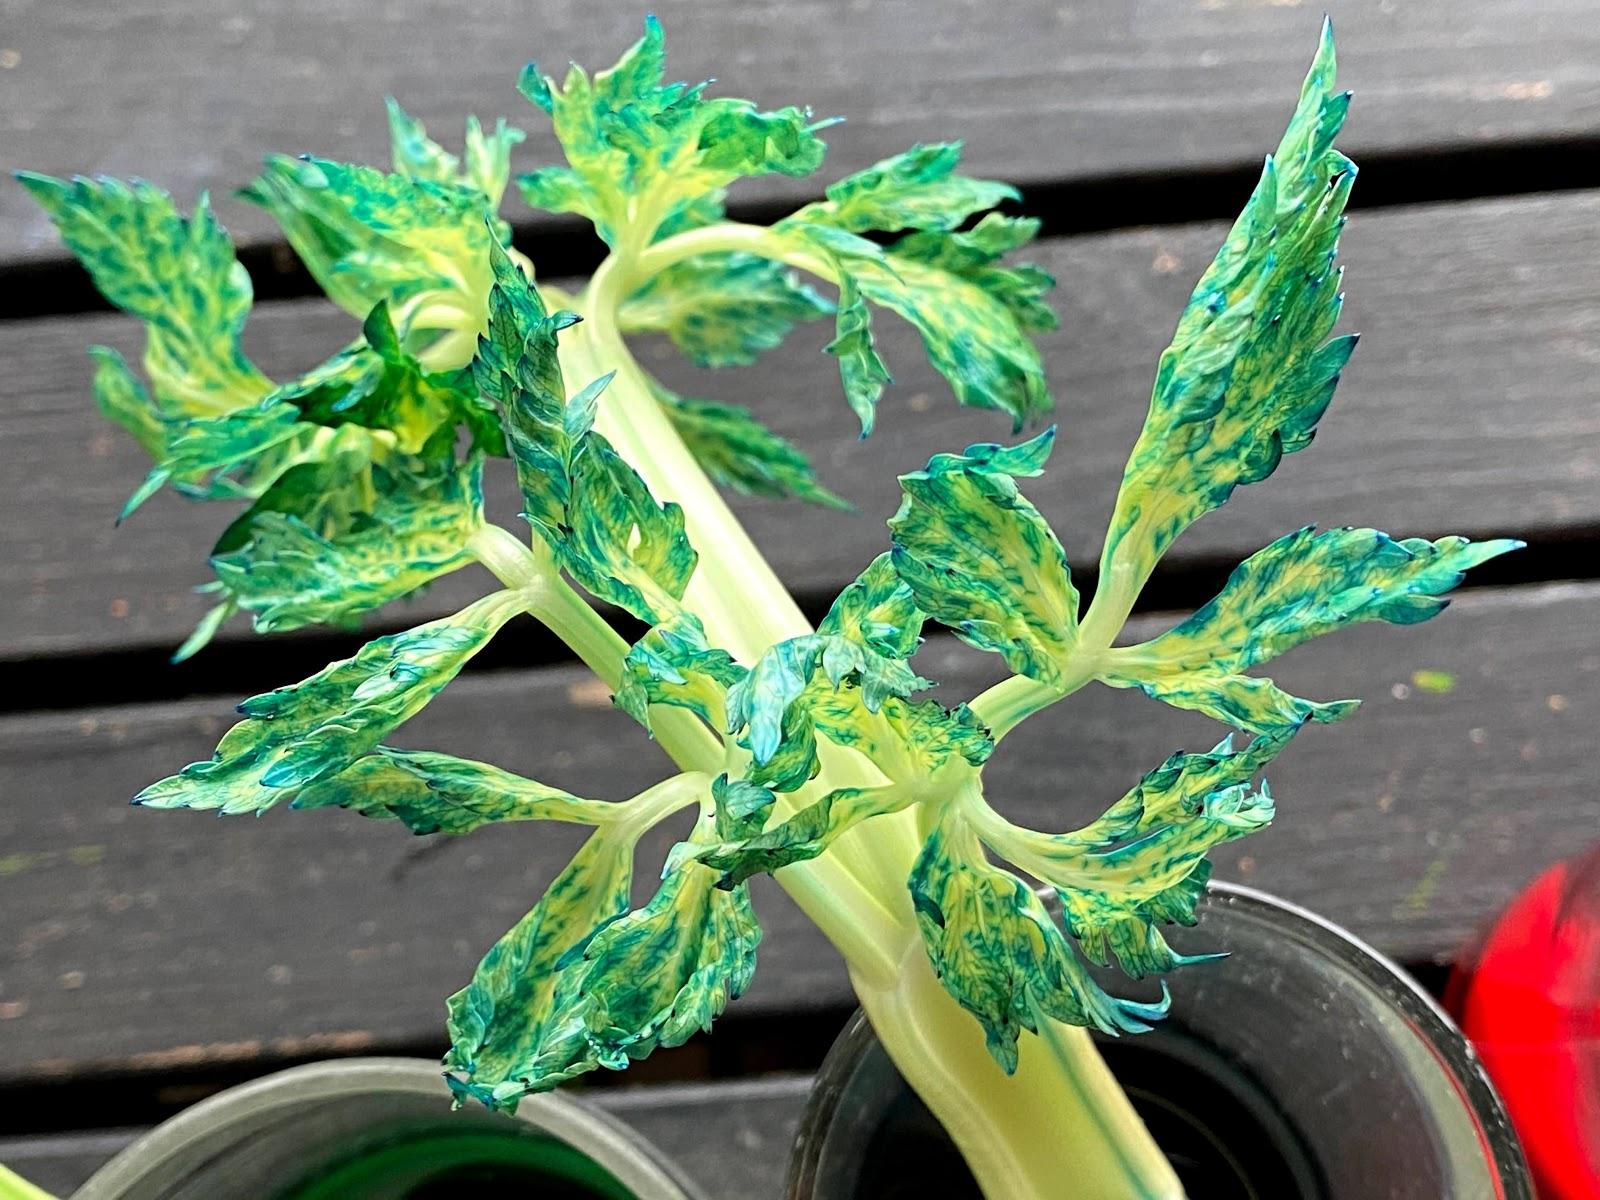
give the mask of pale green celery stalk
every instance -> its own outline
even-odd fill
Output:
[[[989,729],[993,740],[997,743],[1026,718],[1074,693],[1096,677],[1104,667],[1106,647],[1086,643],[1081,631],[1059,684],[1050,684],[1020,675],[1010,677],[992,686],[970,702],[970,707]]]
[[[778,870],[775,877],[845,957],[856,993],[894,1063],[955,1140],[989,1200],[1182,1200],[1181,1184],[1083,1030],[1040,1019],[1041,1036],[1023,1036],[1017,1073],[1007,1077],[987,1052],[980,1027],[943,988],[925,953],[905,885],[918,849],[913,815],[879,818],[842,838],[826,856]],[[687,232],[638,251],[617,252],[600,267],[579,305],[587,322],[563,350],[563,370],[577,387],[606,370],[618,372],[600,405],[597,425],[644,479],[658,499],[677,501],[685,510],[688,535],[702,557],[684,600],[701,617],[711,641],[750,663],[775,641],[809,632],[810,625],[676,433],[618,332],[617,309],[628,294],[650,275],[680,258],[714,251],[746,251],[784,262],[835,283],[831,264],[769,229],[725,223]],[[797,798],[802,801],[834,787],[871,783],[876,773],[858,755],[826,752],[821,773]],[[1066,693],[1058,687],[1044,695],[1025,687],[1005,692],[989,707],[1010,724]]]
[[[662,782],[632,798],[617,805],[618,814],[614,819],[614,829],[623,839],[635,841],[645,832],[670,815],[695,803],[704,804],[709,796],[713,777],[703,772],[687,771]]]
[[[657,499],[675,501],[684,508],[688,539],[702,556],[683,598],[685,606],[698,615],[714,642],[745,663],[754,663],[773,643],[812,632],[812,627],[683,442],[619,333],[617,314],[621,303],[647,276],[628,259],[616,253],[603,262],[584,293],[581,309],[586,319],[575,338],[563,343],[563,370],[573,372],[570,384],[580,387],[607,370],[617,372],[598,409],[596,427],[639,472]],[[832,770],[818,777],[833,786],[877,786],[885,781],[855,754],[824,745],[821,751]],[[882,869],[877,861],[863,861],[859,849],[863,839],[847,836],[836,847],[836,863],[871,877]],[[908,831],[898,835],[890,828],[875,832],[876,837],[902,837],[908,854],[915,849]],[[799,797],[803,801],[821,794],[815,784]],[[779,816],[793,811],[787,798],[780,803]]]
[[[560,638],[606,686],[615,690],[620,683],[622,661],[629,648],[627,642],[557,574],[547,550],[536,551],[499,526],[485,523],[468,538],[467,549],[504,584],[522,595],[525,609]],[[686,709],[659,707],[652,710],[652,730],[663,748],[683,770],[716,773],[724,769],[724,749],[719,738]]]
[[[879,987],[852,970],[853,985],[877,1036],[901,1072],[952,1137],[988,1200],[1182,1200],[1183,1188],[1084,1029],[1039,1017],[1039,1036],[1021,1036],[1017,1072],[1007,1077],[988,1053],[979,1024],[944,990],[919,942],[910,943],[891,987]]]
[[[1143,530],[1159,521],[1164,514],[1147,512],[1135,525],[1119,538],[1111,553],[1109,563],[1104,563],[1095,596],[1084,617],[1080,632],[1081,637],[1095,639],[1095,643],[1108,648],[1124,627],[1155,565],[1155,559],[1143,566],[1128,560],[1124,547],[1146,543]]]
[[[615,316],[623,300],[644,277],[615,255],[604,262],[594,276],[585,297],[586,322],[579,328],[577,341],[587,344],[590,362],[618,373],[598,411],[596,426],[645,479],[658,500],[678,502],[685,511],[688,538],[702,556],[683,599],[734,657],[752,663],[775,641],[811,633],[811,627],[676,432],[620,336]]]
[[[658,242],[643,251],[638,258],[637,275],[640,279],[649,278],[668,266],[687,258],[707,253],[743,252],[782,262],[837,285],[837,274],[831,262],[824,256],[813,252],[772,228],[733,222],[720,222],[683,232]]]
[[[57,1200],[54,1196],[12,1172],[4,1166],[0,1164],[0,1200]]]

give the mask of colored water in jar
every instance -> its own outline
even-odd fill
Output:
[[[457,1200],[461,1197],[490,1194],[512,1200],[636,1200],[633,1193],[580,1151],[555,1138],[519,1130],[503,1132],[481,1130],[441,1131],[436,1124],[423,1128],[401,1128],[368,1142],[281,1193],[278,1200]]]

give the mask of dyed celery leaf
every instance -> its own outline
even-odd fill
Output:
[[[133,801],[148,807],[210,809],[226,814],[259,812],[340,771],[375,748],[388,734],[426,705],[461,669],[515,610],[497,593],[453,616],[368,642],[354,657],[336,662],[301,683],[246,700],[238,709],[247,718],[225,733],[212,759],[193,764],[145,789]]]
[[[962,149],[960,142],[920,144],[832,184],[825,189],[826,200],[804,207],[790,219],[833,225],[856,233],[913,230],[954,231],[973,214],[1021,198],[1015,189],[1003,183],[970,178],[956,173]]]
[[[1286,746],[1293,731],[1257,739],[1241,751],[1234,751],[1230,737],[1205,754],[1182,753],[1171,756],[1095,822],[1082,829],[1064,834],[1039,833],[994,820],[981,835],[990,849],[1060,892],[1069,928],[1092,960],[1105,966],[1112,955],[1132,977],[1163,973],[1194,960],[1172,952],[1156,926],[1171,922],[1194,924],[1193,907],[1210,872],[1206,857],[1212,848],[1262,829],[1273,818],[1274,804],[1265,783],[1254,789],[1253,777]]]
[[[726,840],[698,855],[703,862],[723,874],[717,886],[725,889],[735,887],[754,875],[773,872],[785,866],[815,858],[823,853],[840,835],[871,817],[901,811],[916,800],[915,793],[903,787],[837,788],[769,830],[758,831],[740,841]]]
[[[620,328],[629,332],[662,332],[695,364],[712,368],[753,364],[762,352],[778,346],[796,324],[830,314],[834,307],[806,285],[790,269],[751,254],[736,253],[699,256],[678,262],[657,273],[625,302],[619,313]]]
[[[520,1098],[593,1068],[584,1062],[584,1027],[573,1007],[580,999],[581,974],[557,969],[601,928],[627,913],[632,879],[633,839],[608,828],[592,835],[548,888],[537,904],[486,953],[468,986],[448,999],[448,1024],[452,1045],[444,1060],[449,1084],[458,1101],[473,1097],[489,1107],[514,1111]]]
[[[951,812],[933,829],[916,861],[909,883],[917,920],[929,958],[945,989],[981,1023],[989,1052],[1008,1074],[1017,1069],[1017,1039],[1022,1029],[1037,1031],[1040,1016],[1111,1033],[1143,1031],[1166,1012],[1166,1004],[1138,1004],[1110,996],[1095,983],[1034,891],[1017,876],[989,862],[977,837],[959,812]]]
[[[510,180],[510,158],[513,148],[525,139],[525,134],[521,129],[509,126],[503,118],[497,119],[493,133],[485,133],[477,117],[469,115],[466,122],[464,165],[462,182],[472,186],[485,195],[491,210],[497,209]],[[504,237],[507,228],[503,222],[497,222],[497,229]]]
[[[326,535],[296,513],[266,508],[250,516],[244,545],[214,556],[211,562],[221,583],[240,608],[252,611],[257,632],[274,632],[319,623],[348,624],[363,615],[473,561],[464,541],[482,524],[481,458],[460,468],[408,470],[398,461],[372,471],[372,502]],[[279,503],[278,496],[268,496],[268,504]],[[337,488],[338,478],[326,482]]]
[[[197,623],[195,628],[179,647],[171,654],[170,662],[175,665],[185,661],[197,654],[213,640],[224,624],[238,612],[236,604],[230,599],[214,605]]]
[[[166,484],[173,483],[188,496],[203,498],[253,497],[291,465],[315,454],[314,441],[320,431],[312,424],[302,421],[300,411],[292,404],[269,397],[259,403],[220,415],[171,419],[164,428],[165,445],[160,459],[124,506],[119,520],[127,517]]]
[[[827,669],[826,651],[823,664],[831,689],[812,685],[802,700],[812,724],[836,743],[863,751],[895,780],[926,780],[956,754],[975,765],[984,761],[993,747],[985,728],[964,704],[951,711],[934,701],[910,703],[897,666],[916,653],[926,615],[917,604],[911,589],[900,577],[889,554],[883,554],[841,593],[817,628],[819,636],[839,638],[845,646],[860,647],[866,668],[848,672]],[[918,679],[916,687],[929,686]]]
[[[104,417],[128,431],[152,459],[160,460],[165,454],[166,422],[159,408],[116,350],[102,346],[91,346],[89,352],[95,364],[93,391],[98,409]]]
[[[1255,738],[1241,750],[1235,750],[1231,733],[1209,752],[1177,752],[1143,776],[1138,784],[1092,823],[1073,833],[1051,835],[1025,834],[1053,854],[1073,855],[1074,848],[1105,849],[1200,814],[1206,797],[1249,782],[1287,746],[1295,731],[1286,730]]]
[[[653,627],[631,647],[623,662],[622,675],[615,699],[616,705],[649,729],[648,705],[663,704],[690,709],[719,732],[726,727],[726,690],[745,676],[747,670],[735,662],[726,651],[710,647],[699,619],[690,612],[680,612],[664,623]]]
[[[641,478],[592,427],[599,396],[611,377],[606,375],[567,399],[557,356],[557,334],[578,320],[571,312],[547,316],[539,296],[496,243],[490,256],[495,281],[488,298],[489,321],[472,368],[480,390],[500,407],[507,445],[516,465],[527,516],[558,557],[562,566],[587,590],[653,624],[673,616],[697,561],[684,531],[684,514],[678,504],[658,504]]]
[[[1004,299],[987,288],[984,277],[957,274],[925,258],[891,252],[887,266],[870,260],[851,260],[845,265],[861,294],[870,302],[889,309],[917,328],[930,361],[946,380],[961,405],[995,409],[1011,415],[1015,431],[1052,408],[1040,355],[1012,310],[1009,285]]]
[[[792,792],[802,787],[819,773],[821,766],[815,726],[810,716],[809,705],[802,701],[790,705],[783,711],[772,751],[763,758],[753,761],[747,773],[751,781],[778,792]],[[749,748],[750,737],[748,733],[739,740],[741,745]],[[810,692],[821,690],[814,682]],[[730,715],[729,724],[734,724]]]
[[[639,475],[598,433],[588,432],[582,440],[569,467],[572,500],[568,512],[569,530],[559,549],[563,566],[590,594],[616,604],[643,620],[658,624],[675,614],[698,559],[688,541],[683,510],[675,503],[658,504]]]
[[[676,395],[657,385],[654,393],[681,438],[705,473],[719,484],[749,495],[777,498],[792,496],[832,508],[849,509],[849,503],[818,483],[813,466],[802,451],[755,420],[746,408]]]
[[[810,709],[827,701],[828,692],[851,691],[850,700],[831,703],[832,720],[853,743],[870,737],[882,742],[877,716],[890,704],[932,685],[912,670],[906,661],[918,648],[924,616],[884,555],[879,557],[838,597],[816,633],[788,639],[769,648],[750,671],[727,691],[728,727],[753,754],[759,781],[787,792],[815,773],[815,723]],[[896,712],[917,707],[900,704]],[[862,710],[842,715],[846,708]]]
[[[970,231],[957,231],[976,213],[1018,196],[1010,186],[958,175],[959,143],[921,145],[829,186],[826,201],[806,206],[776,227],[831,263],[841,288],[837,339],[830,349],[839,356],[846,397],[861,420],[864,436],[871,431],[876,403],[890,376],[873,348],[867,301],[892,310],[920,331],[926,353],[964,405],[999,409],[1012,416],[1016,429],[1051,407],[1041,360],[1027,333],[1055,327],[1055,317],[1041,299],[1054,281],[1036,266],[999,266],[999,258],[1032,239],[1039,223],[988,213]],[[855,234],[900,232],[915,231],[883,248]]]
[[[988,730],[966,704],[947,709],[933,699],[915,703],[893,696],[886,698],[877,712],[868,711],[861,689],[850,682],[830,690],[813,686],[804,699],[805,711],[813,726],[835,743],[864,753],[893,780],[904,783],[925,782],[957,756],[974,766],[982,765],[995,748]]]
[[[1054,428],[1012,449],[987,444],[969,447],[962,455],[937,454],[924,470],[900,477],[905,498],[890,525],[895,543],[892,562],[920,607],[976,648],[998,652],[1013,670],[1046,683],[1056,683],[1076,638],[1078,600],[1060,543],[1036,509],[1018,492],[1012,476],[1039,474],[1053,444]]]
[[[896,572],[890,554],[880,555],[850,584],[839,594],[818,626],[818,633],[830,636],[836,635],[865,648],[880,657],[904,660],[914,655],[922,640],[921,633],[926,615],[917,605],[911,589]]]
[[[860,420],[862,438],[871,434],[875,424],[876,407],[884,389],[892,380],[887,368],[876,351],[871,330],[871,313],[852,274],[841,274],[835,338],[824,349],[838,360],[845,399]]]
[[[1348,110],[1349,94],[1333,92],[1335,62],[1331,28],[1325,26],[1323,43],[1307,77],[1298,108],[1251,198],[1196,287],[1170,344],[1160,358],[1149,414],[1128,462],[1103,553],[1101,579],[1110,579],[1113,560],[1141,580],[1181,532],[1200,516],[1225,502],[1235,487],[1265,479],[1284,456],[1308,446],[1356,342],[1352,336],[1326,341],[1343,305],[1339,271],[1333,264],[1356,167],[1332,146]]]
[[[1159,927],[1165,925],[1193,926],[1198,923],[1196,907],[1212,874],[1211,861],[1202,859],[1186,876],[1146,899],[1134,901],[1097,892],[1068,888],[1060,891],[1066,925],[1088,959],[1104,967],[1114,961],[1132,979],[1163,975],[1182,967],[1214,959],[1218,954],[1186,955],[1173,951]]]
[[[443,184],[459,183],[459,158],[429,137],[423,124],[408,114],[392,96],[385,100],[391,136],[391,157],[394,171],[414,179]]]
[[[524,131],[509,126],[503,118],[498,121],[493,132],[486,134],[475,115],[467,118],[464,148],[465,163],[430,138],[421,122],[407,114],[392,97],[386,100],[390,129],[394,171],[411,178],[437,184],[468,186],[483,195],[491,212],[498,208],[510,178],[510,156],[513,148],[525,139]],[[500,237],[507,236],[502,227]]]
[[[751,982],[760,932],[745,889],[719,890],[716,873],[692,860],[689,842],[674,848],[658,891],[646,906],[625,914],[628,878],[603,834],[592,839],[543,901],[487,955],[471,986],[449,1002],[453,1047],[445,1062],[457,1097],[473,1097],[493,1108],[514,1110],[520,1098],[597,1068],[619,1069],[659,1048],[679,1045],[709,1025]]]
[[[1355,703],[1319,704],[1290,696],[1267,681],[1243,673],[1309,639],[1357,622],[1379,619],[1398,624],[1418,623],[1437,614],[1449,603],[1441,596],[1461,583],[1466,570],[1523,544],[1505,539],[1475,543],[1459,537],[1395,540],[1377,530],[1346,528],[1317,533],[1310,526],[1279,539],[1240,564],[1219,594],[1177,627],[1140,646],[1114,651],[1106,681],[1118,686],[1137,686],[1158,699],[1258,732],[1344,716]]]
[[[360,524],[373,505],[381,468],[374,466],[374,455],[378,448],[366,430],[356,426],[346,426],[316,435],[317,453],[313,458],[288,464],[256,498],[253,504],[224,530],[212,549],[212,557],[231,553],[249,545],[255,520],[268,513],[280,513],[295,517],[325,537],[334,538]],[[406,461],[393,455],[390,468]],[[416,467],[424,465],[412,459]]]
[[[901,699],[932,684],[916,675],[903,659],[885,655],[844,635],[818,633],[780,641],[764,653],[748,674],[729,689],[727,701],[729,729],[745,732],[740,740],[751,752],[758,766],[768,765],[792,737],[812,738],[811,720],[796,720],[822,691],[812,687],[814,678],[825,678],[827,685],[836,691],[848,681],[860,689],[861,704],[869,714],[878,714],[891,698]]]
[[[1507,539],[1473,543],[1461,537],[1395,540],[1373,529],[1339,528],[1320,533],[1307,526],[1272,543],[1236,568],[1220,593],[1186,620],[1141,648],[1179,668],[1218,662],[1240,670],[1268,661],[1309,639],[1361,621],[1377,619],[1409,625],[1432,618],[1448,605],[1442,595],[1460,585],[1468,569],[1523,545]]]
[[[808,112],[793,107],[765,113],[746,100],[704,98],[705,84],[664,83],[664,39],[658,21],[646,19],[644,36],[613,67],[592,76],[573,64],[563,83],[542,75],[533,63],[524,70],[519,88],[527,98],[550,114],[568,166],[544,168],[518,178],[524,197],[533,207],[585,215],[608,243],[615,244],[626,231],[646,240],[662,225],[675,222],[736,179],[775,172],[797,177],[819,167],[825,150]]]
[[[472,370],[478,389],[500,409],[505,442],[515,465],[523,501],[523,514],[554,550],[561,544],[570,495],[568,466],[578,432],[570,428],[564,384],[557,356],[557,334],[579,321],[576,314],[561,311],[548,316],[541,299],[497,240],[490,244],[489,255],[494,282],[489,294],[487,331],[480,336]],[[574,409],[572,419],[585,420],[588,415]]]
[[[400,750],[382,746],[339,772],[304,788],[290,805],[296,809],[343,807],[372,818],[398,819],[415,834],[464,834],[494,822],[543,820],[598,825],[612,815],[613,805],[600,801],[586,800],[486,764],[438,753]]]
[[[393,434],[392,444],[407,455],[449,456],[458,424],[467,428],[476,444],[492,455],[506,453],[496,409],[480,397],[469,370],[431,371],[404,348],[402,336],[394,324],[387,300],[378,304],[363,322],[363,337],[316,368],[273,392],[273,398],[293,402],[308,420],[329,427],[356,425]]]
[[[1296,728],[1307,722],[1322,724],[1340,721],[1352,714],[1359,705],[1357,700],[1318,702],[1296,697],[1276,686],[1270,679],[1230,673],[1222,670],[1198,669],[1180,674],[1136,675],[1114,666],[1100,676],[1105,683],[1120,687],[1136,686],[1148,696],[1174,706],[1198,712],[1246,731],[1263,733]]]
[[[718,837],[728,839],[752,836],[760,832],[775,802],[775,796],[771,790],[747,780],[731,779],[725,773],[714,779],[711,788],[714,805],[714,819],[713,826]]]
[[[331,299],[359,318],[365,318],[380,302],[387,301],[396,309],[396,320],[416,334],[428,327],[468,336],[481,327],[489,285],[490,210],[486,197],[477,189],[321,159],[270,156],[262,173],[241,195],[271,212],[305,265]],[[412,321],[427,310],[427,326]]]
[[[969,283],[1003,306],[1022,329],[1038,332],[1056,329],[1060,321],[1043,298],[1055,285],[1054,277],[1033,264],[998,265],[1002,257],[1035,239],[1041,223],[1035,218],[1013,218],[989,212],[971,230],[955,232],[929,231],[908,235],[893,246],[889,260],[898,272],[905,261],[918,262],[931,269],[942,270]]]
[[[271,388],[270,382],[244,357],[238,339],[253,300],[249,276],[236,259],[232,243],[202,195],[191,218],[182,218],[169,195],[147,183],[109,178],[62,180],[23,171],[17,178],[54,221],[64,239],[108,301],[146,323],[147,338],[144,360],[159,414],[169,417],[216,415],[258,402]]]
[[[686,857],[693,846],[683,843],[673,852],[659,890],[647,905],[604,927],[581,952],[584,971],[582,1018],[588,1032],[586,1051],[594,1065],[616,1070],[660,1047],[678,1046],[696,1033],[708,1029],[730,1001],[743,994],[752,978],[761,932],[744,888],[716,889],[717,874]]]
[[[743,740],[758,766],[772,761],[788,739],[785,733],[794,732],[807,739],[814,737],[807,721],[802,730],[786,730],[791,709],[806,690],[818,666],[822,651],[822,640],[814,634],[782,641],[769,648],[751,670],[730,689],[727,698],[727,727],[736,732],[745,730]]]

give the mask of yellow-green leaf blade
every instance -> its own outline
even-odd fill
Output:
[[[895,541],[893,564],[921,608],[975,647],[1000,653],[1013,670],[1050,684],[1057,681],[1076,640],[1078,600],[1060,543],[1036,509],[1018,492],[1012,476],[1039,473],[1053,441],[1053,429],[1011,450],[992,445],[970,446],[963,455],[936,455],[924,470],[900,477],[905,498],[890,525]]]
[[[445,1058],[446,1078],[458,1102],[471,1097],[489,1107],[514,1110],[523,1094],[550,1087],[587,1069],[583,1026],[570,1009],[579,999],[576,988],[582,975],[560,970],[562,963],[600,929],[628,912],[634,840],[609,829],[592,834],[531,910],[486,953],[468,985],[447,1001],[451,1048]]]
[[[235,549],[214,556],[211,562],[220,582],[239,607],[253,612],[256,630],[267,633],[321,623],[346,624],[473,561],[465,541],[483,522],[480,458],[460,468],[409,470],[399,463],[373,471],[373,502],[325,533],[295,513],[269,509],[252,514],[243,533],[248,540]]]
[[[1333,91],[1334,57],[1331,29],[1327,31],[1278,154],[1267,161],[1260,183],[1191,297],[1170,346],[1161,357],[1147,421],[1128,462],[1103,554],[1101,578],[1125,577],[1141,583],[1166,549],[1195,519],[1224,502],[1235,487],[1267,478],[1283,456],[1308,446],[1355,343],[1350,337],[1326,340],[1341,309],[1340,274],[1333,264],[1355,168],[1332,144],[1348,109],[1349,95]]]
[[[587,800],[486,764],[435,752],[400,750],[381,746],[336,774],[302,789],[290,806],[296,809],[340,807],[377,819],[399,819],[413,834],[466,834],[492,822],[545,820],[593,825],[606,821],[615,807],[605,802]]]
[[[1165,1005],[1138,1004],[1110,996],[1092,979],[1036,893],[1015,875],[989,862],[976,835],[958,813],[949,813],[931,832],[912,870],[910,887],[917,920],[929,958],[947,991],[981,1023],[990,1053],[1008,1074],[1017,1066],[1017,1040],[1023,1030],[1036,1031],[1038,1015],[1107,1032],[1138,1032],[1165,1013]]]
[[[1268,681],[1244,673],[1309,639],[1370,619],[1408,625],[1431,618],[1449,604],[1443,595],[1461,583],[1467,570],[1523,544],[1509,539],[1473,543],[1460,537],[1397,540],[1373,529],[1343,528],[1319,533],[1309,526],[1279,539],[1240,564],[1219,594],[1178,626],[1142,645],[1116,649],[1109,654],[1105,680],[1115,686],[1136,686],[1169,703],[1198,710],[1257,733],[1307,720],[1326,721],[1345,715],[1354,703],[1319,704],[1287,695]]]
[[[334,663],[300,683],[248,699],[238,707],[246,719],[224,734],[212,759],[192,764],[143,790],[133,802],[147,807],[215,810],[225,814],[259,812],[340,771],[368,753],[440,692],[517,609],[499,592],[451,617],[371,641],[352,657]]]
[[[17,178],[49,216],[108,301],[143,321],[148,331],[144,362],[161,413],[175,417],[222,413],[260,401],[272,385],[242,353],[238,340],[253,299],[249,276],[237,261],[231,241],[202,195],[191,218],[181,217],[171,197],[148,183],[103,177],[66,181],[23,171]]]
[[[797,274],[784,266],[747,253],[702,255],[674,263],[652,277],[622,305],[617,319],[624,332],[653,332],[666,334],[683,354],[698,365],[712,368],[753,364],[761,353],[778,345],[797,324],[831,314],[834,307],[801,282]]]
[[[908,789],[892,787],[834,789],[777,825],[738,841],[724,841],[699,853],[699,860],[723,874],[716,886],[728,889],[757,874],[769,873],[795,863],[810,860],[824,853],[839,836],[873,817],[901,811],[915,801],[915,795]]]

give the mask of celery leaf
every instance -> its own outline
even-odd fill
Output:
[[[1318,533],[1308,526],[1258,551],[1235,570],[1220,593],[1178,626],[1142,645],[1114,650],[1104,680],[1115,686],[1134,686],[1177,707],[1193,709],[1255,733],[1311,721],[1340,719],[1355,707],[1355,701],[1321,704],[1292,697],[1268,681],[1244,673],[1310,639],[1370,619],[1410,625],[1431,618],[1449,603],[1440,597],[1463,581],[1465,571],[1523,544],[1505,539],[1474,543],[1459,537],[1396,540],[1373,529],[1344,528]]]
[[[238,707],[246,719],[224,734],[212,759],[192,764],[143,790],[133,802],[148,807],[216,810],[223,814],[258,813],[296,794],[303,788],[338,773],[374,749],[384,737],[424,707],[490,639],[512,611],[497,593],[456,615],[368,642],[355,656],[334,663],[300,683],[248,699]]]
[[[1013,475],[1038,475],[1053,443],[1054,428],[1011,449],[989,444],[971,446],[961,455],[937,454],[924,470],[900,477],[905,498],[890,525],[895,541],[892,562],[920,607],[974,647],[1000,653],[1012,670],[1050,684],[1059,680],[1063,664],[1075,641],[1079,601],[1061,545],[1041,515],[1017,490]]]
[[[1269,157],[1255,191],[1191,295],[1171,343],[1161,356],[1147,420],[1129,458],[1103,552],[1101,578],[1110,578],[1113,560],[1141,580],[1175,539],[1201,515],[1225,502],[1236,486],[1266,479],[1283,457],[1309,445],[1355,344],[1353,336],[1326,340],[1342,308],[1341,271],[1333,265],[1356,167],[1332,146],[1349,107],[1349,94],[1333,91],[1335,60],[1331,30],[1325,28],[1323,42],[1307,77],[1300,101],[1276,154]]]

